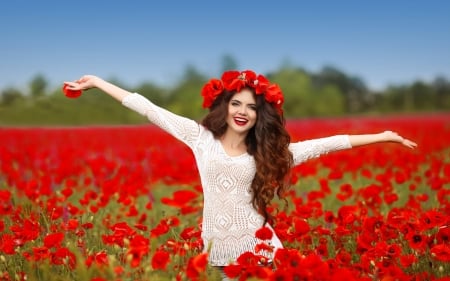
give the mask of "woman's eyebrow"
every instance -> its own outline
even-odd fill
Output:
[[[242,103],[241,101],[236,99],[232,99],[231,101],[233,102],[237,102]],[[250,103],[247,105],[256,105],[256,103]]]

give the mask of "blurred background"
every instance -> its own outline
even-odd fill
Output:
[[[79,99],[69,99],[60,91],[64,81],[73,81],[85,74],[95,74],[127,89],[145,95],[157,104],[190,118],[199,119],[207,112],[201,107],[200,88],[210,77],[220,77],[222,71],[229,69],[251,69],[266,76],[274,82],[279,83],[285,95],[285,114],[287,118],[331,117],[342,116],[417,114],[435,114],[450,111],[450,1],[386,1],[234,1],[90,1],[84,0],[70,2],[43,0],[39,1],[4,1],[0,6],[0,126],[78,126],[96,124],[139,124],[147,121],[96,90],[87,91]]]

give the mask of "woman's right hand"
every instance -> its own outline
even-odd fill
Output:
[[[93,88],[97,88],[113,97],[119,101],[122,101],[126,96],[131,94],[130,92],[119,87],[111,83],[96,76],[92,75],[85,75],[75,81],[71,82],[64,82],[64,85],[70,90],[76,91],[79,90],[87,90]]]
[[[70,82],[68,81],[64,82],[64,85],[67,85],[67,89],[75,91],[80,90],[86,90],[97,87],[98,83],[101,79],[96,76],[92,75],[84,75],[79,79],[75,81]]]

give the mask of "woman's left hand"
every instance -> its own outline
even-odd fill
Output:
[[[414,142],[408,139],[404,138],[397,133],[392,131],[385,131],[381,134],[383,134],[386,141],[397,142],[402,144],[403,145],[412,149],[417,147],[417,144]]]

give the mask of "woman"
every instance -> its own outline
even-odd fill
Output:
[[[153,104],[146,98],[136,93],[131,93],[95,76],[87,75],[74,82],[65,82],[65,87],[73,92],[96,87],[115,98],[124,105],[147,117],[152,122],[183,142],[191,148],[196,159],[204,194],[204,204],[202,230],[202,236],[210,265],[224,267],[234,261],[244,252],[255,252],[255,246],[261,242],[254,233],[265,225],[272,229],[268,223],[269,217],[266,208],[276,193],[280,198],[288,187],[288,179],[291,168],[307,160],[333,151],[380,142],[397,142],[413,149],[417,144],[390,131],[375,134],[359,135],[339,135],[318,139],[292,143],[286,129],[282,110],[283,96],[279,86],[271,83],[263,76],[247,71],[226,71],[220,79],[212,79],[202,88],[203,106],[209,108],[209,112],[200,124],[194,121],[174,114]],[[270,259],[277,248],[281,248],[282,244],[275,234],[269,241],[263,241],[274,247],[273,253],[263,253]]]

